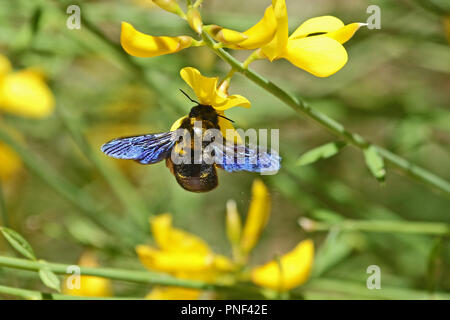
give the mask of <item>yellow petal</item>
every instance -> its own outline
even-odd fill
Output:
[[[221,117],[219,117],[218,120],[218,124],[221,131],[223,137],[225,137],[227,141],[232,141],[235,143],[242,144],[242,139],[238,133],[235,129],[231,121],[228,120]],[[224,115],[224,111],[218,111],[219,116],[220,115]]]
[[[339,19],[335,17],[331,16],[321,16],[319,17],[315,17],[307,20],[300,25],[289,38],[292,39],[296,39],[305,37],[311,34],[320,33],[325,33],[332,32],[338,30],[343,27],[344,27],[344,23]]]
[[[301,285],[306,282],[310,274],[312,268],[314,257],[314,245],[311,239],[300,242],[292,251],[282,256],[278,261],[272,261],[262,266],[252,269],[251,280],[257,285],[275,290],[286,291]]]
[[[286,5],[284,0],[272,0],[272,5],[277,23],[277,27],[276,32],[273,39],[266,46],[262,47],[262,51],[265,56],[271,61],[282,56],[282,55],[286,49],[289,34],[288,25],[288,18]]]
[[[201,34],[202,30],[203,23],[202,22],[201,16],[199,12],[196,8],[190,7],[187,14],[187,20],[189,25],[193,30],[199,34]]]
[[[153,36],[147,35],[136,30],[131,24],[122,21],[121,36],[120,40],[123,48],[128,54],[139,57],[151,57],[174,53],[191,46],[193,38],[187,36],[170,37],[164,36]]]
[[[152,290],[145,298],[149,300],[197,300],[201,294],[200,290],[184,288],[176,287],[164,287],[158,286],[152,289]]]
[[[326,77],[335,73],[345,65],[348,59],[347,53],[344,47],[337,41],[325,36],[311,36],[311,37],[295,39],[296,40],[289,39],[286,52],[284,57],[296,66],[309,72],[318,77]]]
[[[227,237],[229,241],[233,246],[238,244],[240,240],[242,231],[242,224],[241,219],[239,213],[237,209],[236,202],[233,200],[229,200],[226,205],[226,231]]]
[[[247,253],[251,251],[256,244],[263,230],[267,223],[270,214],[271,206],[270,195],[267,188],[261,180],[258,179],[253,182],[252,189],[252,197],[241,239],[241,244],[240,246],[243,251]]]
[[[80,285],[78,289],[76,287],[69,289],[67,285],[67,281],[71,278],[66,277],[63,283],[63,293],[67,295],[77,296],[92,297],[112,297],[112,288],[111,281],[107,279],[99,277],[89,276],[80,276],[79,285]]]
[[[170,131],[174,131],[178,129],[181,125],[182,121],[187,117],[185,116],[184,116],[180,118],[175,121],[172,125],[170,129]]]
[[[233,46],[229,46],[230,48],[235,49],[247,49],[251,50],[259,48],[265,45],[270,42],[273,38],[277,29],[277,21],[274,12],[273,7],[269,6],[265,11],[263,18],[259,22],[243,33],[247,38],[247,39]]]
[[[345,26],[335,31],[325,34],[325,36],[329,37],[336,40],[340,43],[342,44],[348,41],[363,24],[361,23],[353,23]]]
[[[216,25],[210,25],[204,27],[207,31],[215,40],[225,44],[237,44],[249,38],[248,37],[248,36],[243,33],[229,29]]]
[[[231,95],[226,98],[222,101],[221,99],[216,99],[217,102],[213,104],[213,107],[217,110],[223,111],[231,108],[236,106],[240,106],[246,108],[250,108],[251,104],[248,99],[240,95]]]
[[[218,111],[223,111],[235,106],[241,106],[247,108],[251,106],[250,102],[245,97],[238,95],[229,96],[225,93],[217,89],[218,77],[204,77],[197,69],[190,67],[186,67],[180,70],[180,74],[182,78],[194,91],[200,103],[204,105],[210,105]]]
[[[152,234],[159,248],[166,251],[184,252],[208,255],[211,251],[207,243],[200,238],[194,235],[172,227],[172,218],[170,214],[160,214],[150,220]]]
[[[72,280],[73,275],[72,277],[66,277],[62,284],[63,292],[64,294],[76,296],[103,297],[109,297],[113,295],[112,284],[110,280],[105,278],[98,277],[92,276],[81,276],[79,282],[79,288],[75,287],[69,288],[69,284]],[[78,262],[78,265],[85,267],[98,267],[98,262],[97,257],[90,251],[83,253]],[[76,283],[72,283],[73,286]]]
[[[214,268],[214,258],[212,254],[206,254],[185,252],[163,251],[155,249],[149,246],[140,245],[136,247],[136,251],[142,264],[149,269],[155,271],[167,272],[170,273],[183,271],[186,272],[199,272],[211,270]]]
[[[11,71],[12,69],[11,63],[10,63],[9,59],[5,56],[0,54],[0,76],[1,76]]]
[[[0,82],[0,110],[21,116],[37,118],[48,116],[54,109],[54,98],[52,93],[47,85],[39,74],[33,71],[25,70],[6,74]]]
[[[17,154],[8,146],[5,144],[0,142],[0,180],[4,182],[8,180],[20,171],[22,164],[21,160]]]
[[[220,255],[215,255],[214,258],[214,267],[215,271],[222,272],[229,272],[235,270],[235,266],[231,260],[228,257]]]
[[[205,105],[209,105],[220,104],[225,103],[226,99],[227,98],[218,96],[216,86],[217,88],[218,77],[206,77],[202,75],[197,69],[190,67],[186,67],[180,70],[180,74],[182,78],[194,91],[200,103]]]

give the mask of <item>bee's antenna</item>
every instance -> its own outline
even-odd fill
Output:
[[[222,115],[216,115],[223,118],[233,123],[234,123],[234,121]]]
[[[190,101],[195,103],[200,104],[200,103],[195,100],[192,99],[186,92],[181,89],[179,89]]]

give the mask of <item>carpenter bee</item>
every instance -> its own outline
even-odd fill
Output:
[[[228,141],[220,134],[219,117],[232,121],[219,113],[210,105],[203,105],[192,99],[181,90],[192,102],[197,103],[190,111],[189,115],[183,119],[179,128],[175,131],[114,139],[101,147],[101,151],[112,158],[135,160],[142,164],[153,164],[166,159],[166,165],[175,177],[179,185],[186,190],[193,192],[206,192],[215,188],[218,184],[217,167],[229,172],[242,171],[272,173],[279,170],[281,158],[275,151],[265,152],[260,146],[256,146]],[[219,136],[209,134],[212,132],[219,132]],[[195,152],[201,150],[206,151],[208,148],[210,152]]]

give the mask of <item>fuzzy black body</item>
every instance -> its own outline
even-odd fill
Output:
[[[189,163],[174,164],[170,157],[166,158],[166,165],[171,170],[180,186],[189,191],[194,192],[207,192],[218,186],[218,175],[214,164],[207,164],[203,159],[201,163],[196,164],[194,157],[195,152],[194,139],[191,139],[190,146],[183,146],[184,150],[190,148],[189,152],[191,156]],[[211,106],[199,104],[191,109],[188,117],[183,120],[180,126],[181,129],[186,129],[189,133],[190,137],[196,136],[202,143],[202,151],[212,142],[204,141],[204,135],[206,130],[211,129],[219,129],[217,112]],[[194,125],[196,121],[201,121],[202,127],[200,132],[195,132]],[[179,145],[184,142],[177,142],[175,145],[175,151]]]

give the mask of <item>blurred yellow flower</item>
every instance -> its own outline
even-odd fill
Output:
[[[54,98],[52,93],[39,72],[29,69],[17,71],[12,71],[10,63],[6,57],[0,55],[0,111],[2,111],[26,117],[38,118],[47,116],[54,110]]]
[[[314,257],[314,245],[312,240],[304,240],[297,245],[292,251],[282,256],[277,260],[272,261],[262,266],[254,268],[251,273],[251,280],[257,285],[279,291],[286,291],[304,284],[308,279],[312,268]]]
[[[22,165],[21,159],[19,157],[12,149],[3,143],[0,142],[0,179],[3,183],[8,180],[12,177],[21,169]]]
[[[172,218],[170,214],[166,213],[151,219],[150,224],[153,236],[158,248],[156,248],[146,245],[141,245],[137,246],[136,251],[140,260],[149,270],[169,273],[178,278],[200,280],[211,282],[215,281],[220,274],[234,270],[234,264],[227,258],[223,256],[215,254],[206,243],[201,238],[176,228],[172,227]],[[151,291],[147,297],[154,299],[164,299],[168,297],[175,297],[191,299],[196,299],[201,294],[201,290],[191,289],[183,289],[172,287],[156,287]]]
[[[220,115],[224,115],[224,111],[235,106],[241,106],[247,108],[251,107],[250,102],[244,97],[240,95],[229,95],[218,87],[218,77],[204,77],[197,69],[190,67],[185,67],[179,72],[182,78],[194,91],[200,103],[204,105],[211,105]],[[230,121],[223,118],[219,117],[219,125],[223,135],[226,137],[226,129],[234,129]],[[180,127],[182,120],[186,117],[182,117],[173,124],[170,130],[173,131]]]
[[[445,15],[447,16],[444,16],[443,20],[444,32],[448,42],[450,45],[450,15]]]
[[[144,297],[149,300],[197,300],[201,294],[200,290],[184,288],[176,287],[164,287],[158,286],[153,288],[151,292]]]
[[[245,253],[249,253],[254,247],[258,241],[262,232],[268,221],[270,214],[271,206],[270,195],[267,188],[261,180],[258,179],[253,182],[252,191],[252,197],[245,224],[243,230],[240,245],[241,250]]]
[[[95,297],[111,297],[113,294],[111,281],[108,279],[99,277],[91,276],[87,276],[81,275],[79,279],[79,283],[70,283],[74,288],[69,288],[68,284],[73,276],[66,277],[62,284],[62,290],[64,294],[76,296]],[[78,265],[83,267],[98,267],[98,262],[96,256],[91,252],[85,252],[80,258]]]

